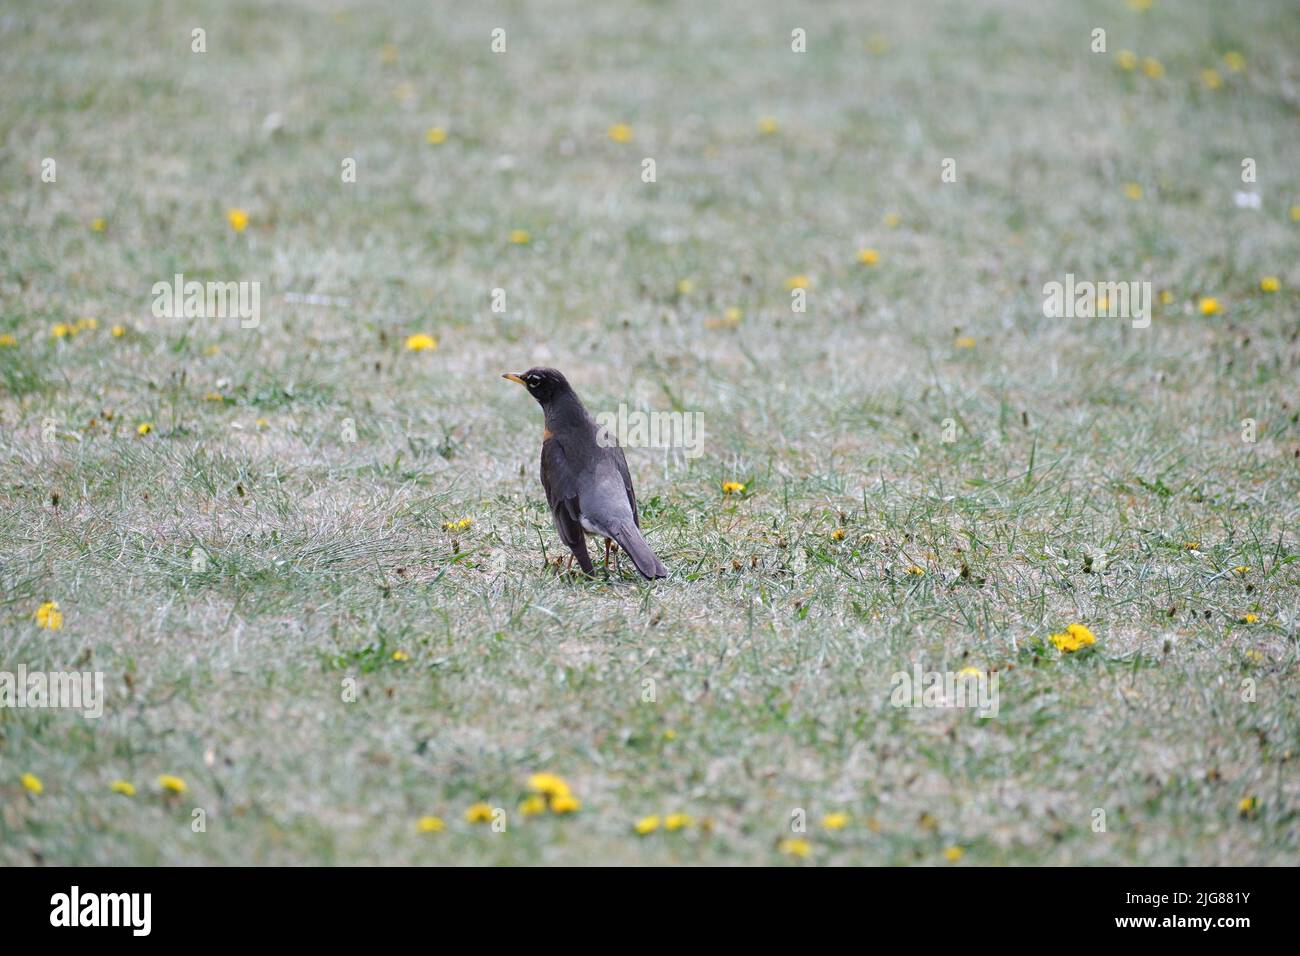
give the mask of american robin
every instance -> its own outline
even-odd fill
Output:
[[[540,475],[558,533],[586,574],[594,573],[583,533],[605,538],[607,571],[612,541],[628,553],[640,573],[647,579],[667,577],[667,569],[647,544],[640,531],[635,494],[623,451],[614,439],[594,421],[564,376],[556,369],[537,367],[520,374],[506,374],[502,377],[523,385],[544,409],[544,425]]]

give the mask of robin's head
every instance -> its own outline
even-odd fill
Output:
[[[507,373],[502,377],[524,386],[537,401],[544,406],[554,398],[571,391],[569,384],[563,375],[553,368],[536,367],[520,374]]]

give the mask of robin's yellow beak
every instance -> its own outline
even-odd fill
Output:
[[[502,376],[503,378],[525,386],[525,388],[527,384],[521,376],[511,373],[507,373]]]

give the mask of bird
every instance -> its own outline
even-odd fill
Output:
[[[523,373],[506,373],[501,377],[524,386],[544,411],[544,426],[539,474],[559,536],[571,552],[569,567],[575,557],[586,575],[595,573],[584,535],[600,537],[605,539],[605,568],[608,573],[611,541],[628,554],[642,576],[649,580],[668,577],[668,570],[643,537],[640,528],[636,497],[622,447],[593,419],[563,374],[554,368],[534,367]]]

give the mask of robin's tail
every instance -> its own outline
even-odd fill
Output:
[[[612,536],[616,543],[629,555],[640,573],[647,579],[665,578],[669,575],[666,567],[648,545],[635,524],[621,523]]]

